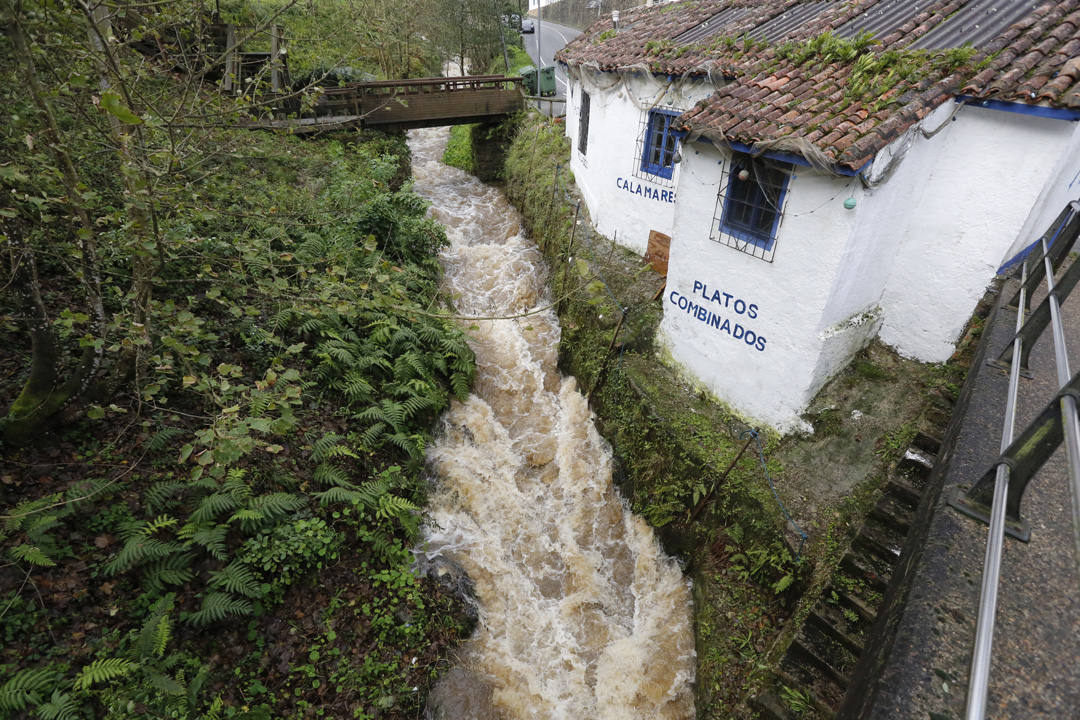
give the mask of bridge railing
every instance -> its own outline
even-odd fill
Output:
[[[348,84],[336,87],[323,88],[317,101],[310,112],[317,116],[369,116],[377,110],[395,109],[392,120],[397,121],[401,115],[408,115],[409,104],[413,102],[415,111],[420,112],[422,107],[445,97],[444,105],[451,106],[459,113],[467,114],[471,105],[475,105],[477,115],[488,111],[497,112],[508,107],[508,101],[517,101],[522,95],[521,90],[522,78],[496,75],[377,81]],[[491,100],[500,100],[496,107]]]

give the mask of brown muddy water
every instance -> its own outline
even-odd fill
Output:
[[[537,312],[516,319],[465,321],[478,364],[472,396],[448,410],[427,458],[436,476],[424,542],[415,552],[422,567],[449,563],[464,570],[472,581],[479,617],[477,629],[429,700],[428,717],[459,720],[578,719],[632,720],[657,718],[687,720],[694,717],[692,686],[695,664],[689,584],[674,560],[663,553],[649,526],[630,512],[612,484],[612,451],[594,427],[589,409],[573,378],[560,376],[556,364],[560,330],[547,289],[545,261],[533,243],[524,236],[517,213],[500,191],[440,162],[449,132],[445,128],[410,132],[415,189],[432,203],[431,214],[446,227],[452,245],[442,253],[446,286],[460,315],[492,317]]]

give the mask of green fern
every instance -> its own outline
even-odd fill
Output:
[[[163,657],[172,633],[172,622],[169,616],[174,604],[174,594],[170,593],[160,599],[154,604],[151,614],[142,626],[135,644],[135,653],[142,658]]]
[[[224,619],[230,616],[250,615],[253,611],[253,607],[249,601],[233,597],[226,593],[212,592],[204,595],[201,609],[187,616],[187,620],[197,626],[204,626]]]
[[[110,681],[127,675],[140,666],[136,663],[122,658],[105,658],[95,660],[81,670],[76,676],[73,686],[76,690],[87,690],[95,684]]]
[[[20,670],[0,687],[0,709],[11,710],[23,710],[29,705],[39,705],[42,694],[55,682],[56,672],[51,668],[31,668]]]
[[[151,436],[147,443],[147,449],[151,452],[159,452],[167,447],[172,441],[186,432],[183,428],[168,426],[163,426]]]
[[[342,469],[329,463],[322,463],[316,467],[313,473],[313,477],[316,482],[321,485],[347,486],[350,484],[347,473]]]
[[[172,554],[160,560],[149,563],[144,569],[143,580],[145,587],[157,593],[164,592],[167,585],[181,585],[190,581],[195,576],[191,566],[194,560],[194,555],[189,552]]]
[[[259,598],[263,593],[259,583],[249,569],[237,560],[235,560],[221,570],[211,572],[209,585],[214,588],[222,590],[252,598]]]
[[[21,544],[10,549],[11,555],[17,559],[41,567],[52,567],[57,563],[38,547],[25,544]]]
[[[104,565],[104,570],[107,575],[114,575],[128,570],[139,565],[155,560],[160,560],[182,549],[182,546],[174,542],[167,542],[140,535],[129,539],[114,558]]]
[[[143,497],[145,504],[153,511],[159,511],[176,503],[179,498],[190,486],[186,480],[163,480],[156,482],[144,492]]]
[[[76,720],[79,716],[81,703],[71,694],[55,689],[52,694],[49,701],[37,706],[36,715],[43,720]]]
[[[259,496],[252,499],[249,504],[250,508],[260,513],[263,518],[270,519],[276,518],[297,510],[305,506],[307,502],[301,497],[292,493],[278,492]]]
[[[179,536],[190,543],[194,543],[203,546],[215,558],[219,560],[226,560],[228,553],[226,542],[227,534],[229,529],[227,524],[207,525],[200,526],[190,523],[182,528]]]
[[[161,530],[175,526],[179,521],[175,518],[164,514],[157,516],[154,520],[146,522],[140,532],[144,537],[148,537]]]
[[[225,492],[215,492],[203,498],[200,502],[198,507],[191,515],[189,519],[191,523],[199,525],[207,523],[226,513],[233,511],[240,507],[241,501],[234,494]]]

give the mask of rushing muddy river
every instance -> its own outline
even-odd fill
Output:
[[[630,512],[612,484],[612,451],[593,426],[588,405],[572,378],[561,377],[556,366],[560,329],[554,311],[545,310],[516,319],[467,322],[478,369],[472,396],[451,408],[427,457],[437,476],[424,545],[416,551],[422,564],[448,562],[465,570],[473,583],[480,621],[454,668],[432,694],[428,716],[470,720],[542,718],[584,720],[693,719],[694,650],[689,586],[675,562],[663,553],[649,526]],[[549,306],[545,265],[537,248],[523,234],[517,213],[498,190],[439,162],[448,136],[446,128],[411,132],[415,189],[432,203],[432,215],[447,227],[451,245],[442,255],[446,286],[462,316],[513,316]]]

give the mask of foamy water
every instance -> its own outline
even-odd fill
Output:
[[[469,322],[471,343],[478,359],[474,394],[445,413],[442,430],[427,455],[437,477],[424,544],[416,552],[422,564],[448,560],[464,569],[474,583],[480,623],[461,654],[458,668],[431,696],[441,715],[459,720],[693,718],[694,649],[689,585],[674,561],[662,552],[650,528],[630,512],[612,484],[611,450],[595,430],[587,403],[572,378],[561,377],[556,366],[560,329],[554,312],[547,310],[518,319]],[[515,315],[548,306],[545,263],[533,243],[523,237],[517,213],[499,191],[438,162],[447,141],[445,128],[410,132],[416,190],[433,204],[432,215],[448,228],[451,245],[442,255],[446,285],[460,314],[474,316]]]

